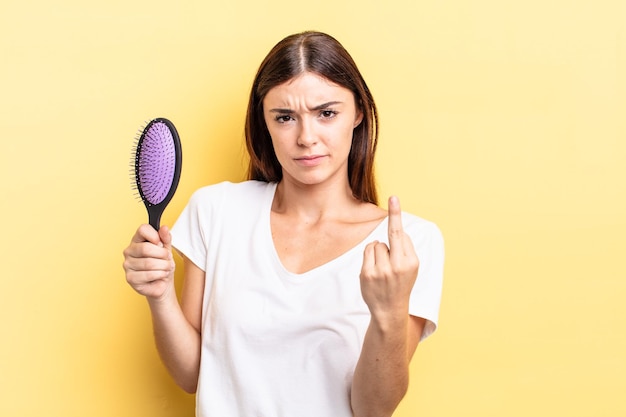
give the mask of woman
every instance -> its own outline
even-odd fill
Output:
[[[334,38],[319,32],[306,32],[286,37],[272,49],[259,68],[252,87],[246,120],[246,142],[250,157],[249,180],[238,184],[223,183],[201,188],[193,196],[171,232],[164,226],[158,232],[145,224],[139,228],[124,253],[127,280],[135,290],[147,298],[152,315],[157,347],[164,363],[177,383],[188,392],[197,392],[197,416],[332,416],[391,416],[407,389],[410,361],[419,342],[436,329],[442,280],[443,242],[435,224],[401,211],[397,197],[389,198],[388,211],[378,208],[373,169],[377,137],[377,110],[371,94],[350,55]],[[180,305],[175,294],[172,246],[176,247],[184,260],[184,280]]]

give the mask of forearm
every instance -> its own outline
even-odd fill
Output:
[[[390,321],[384,322],[372,318],[365,336],[361,354],[354,373],[351,395],[351,401],[354,417],[366,417],[371,416],[378,417],[391,416],[408,389],[409,369],[408,314]]]
[[[176,383],[187,392],[194,393],[197,387],[200,358],[200,333],[189,322],[185,317],[174,293],[163,300],[148,299],[152,318],[155,341],[161,359]]]

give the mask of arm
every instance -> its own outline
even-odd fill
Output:
[[[139,293],[146,297],[151,313],[157,349],[163,362],[177,384],[186,391],[192,393],[196,391],[199,370],[201,309],[203,292],[204,272],[185,257],[185,279],[183,284],[182,303],[178,303],[174,283],[174,264],[171,245],[171,236],[167,227],[162,227],[158,232],[149,226],[143,225],[138,229],[129,246],[124,252],[125,259],[124,266],[128,283]]]
[[[360,357],[357,363],[353,379],[351,395],[351,403],[355,417],[373,416],[378,417],[391,416],[407,390],[409,377],[409,362],[418,344],[425,323],[424,319],[413,317],[408,314],[409,297],[417,276],[419,262],[411,241],[402,229],[401,212],[397,198],[391,198],[389,202],[389,246],[379,242],[372,242],[365,248],[363,264],[360,278],[362,294],[371,314],[371,320],[365,336]]]
[[[409,371],[409,363],[420,339],[425,320],[406,314],[404,318],[399,317],[396,324],[391,323],[383,324],[372,318],[366,334],[361,353],[355,372],[353,380],[351,399],[353,410],[355,417],[370,416],[391,416],[408,389]]]

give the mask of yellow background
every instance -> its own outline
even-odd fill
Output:
[[[355,57],[378,102],[382,124],[378,168],[381,195],[399,194],[404,209],[439,223],[446,240],[447,258],[440,330],[417,350],[410,392],[395,416],[626,416],[626,266],[626,2],[616,0],[330,1],[305,2],[233,1],[4,1],[0,13],[0,236],[2,259],[0,266],[0,416],[193,416],[193,398],[174,387],[155,354],[146,302],[125,284],[120,255],[138,224],[147,221],[143,205],[133,199],[128,171],[131,146],[139,125],[154,117],[169,117],[177,126],[184,145],[183,175],[178,192],[163,220],[171,225],[193,190],[203,184],[243,178],[243,120],[248,90],[258,64],[271,46],[285,35],[306,29],[325,30],[338,38]]]

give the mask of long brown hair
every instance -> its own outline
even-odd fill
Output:
[[[251,89],[246,118],[245,131],[246,144],[250,159],[248,171],[248,179],[269,182],[279,182],[282,178],[282,168],[275,155],[270,135],[263,116],[263,99],[270,90],[304,72],[315,73],[353,92],[356,104],[363,115],[363,121],[354,129],[352,144],[348,160],[348,178],[353,195],[359,200],[376,204],[378,200],[374,175],[374,157],[378,136],[378,115],[373,97],[353,59],[341,44],[332,36],[319,32],[307,31],[286,37],[273,47],[259,67]]]

